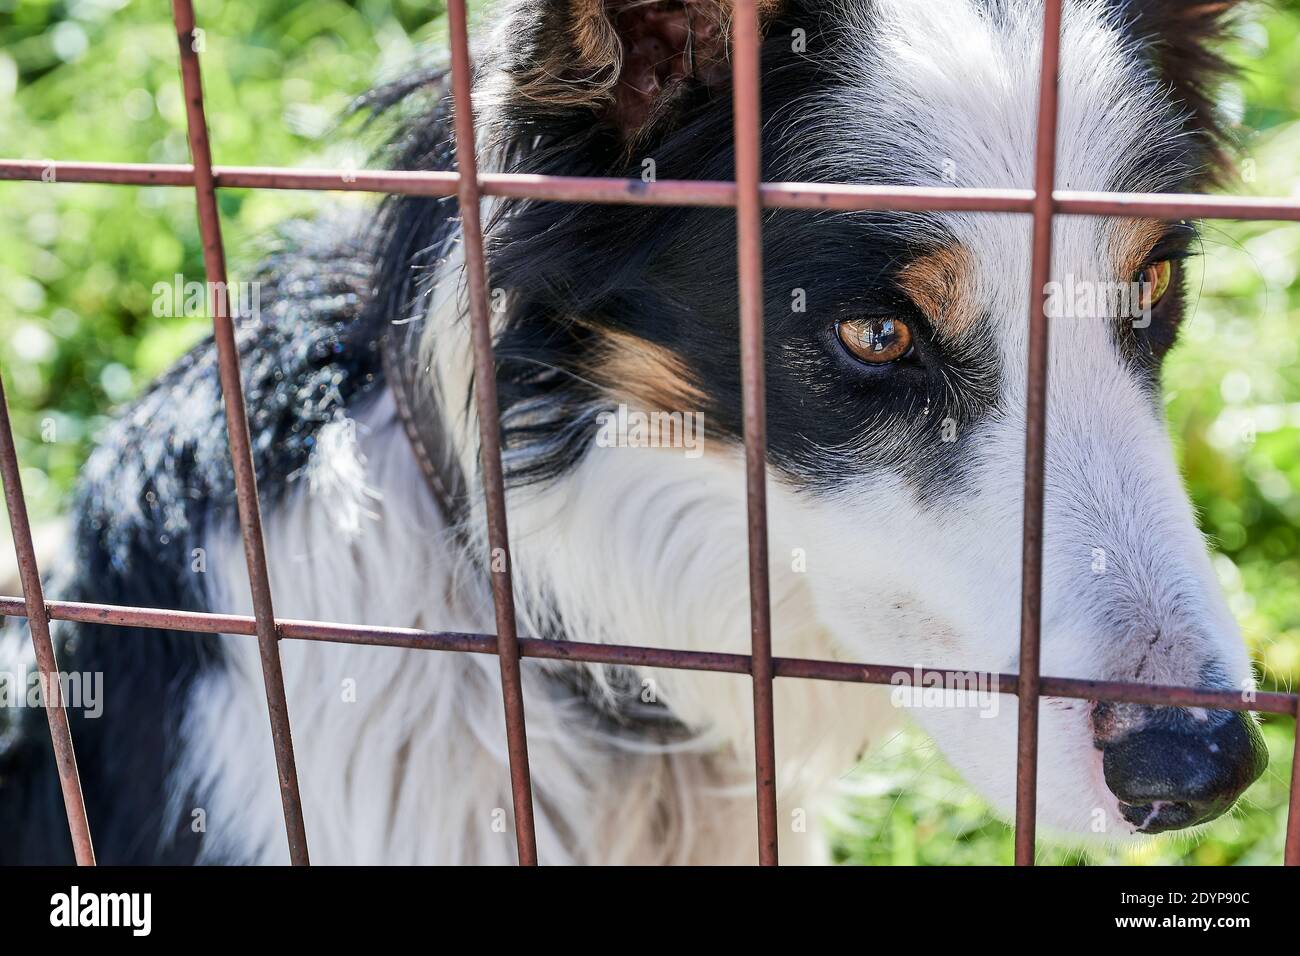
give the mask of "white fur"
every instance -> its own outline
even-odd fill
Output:
[[[311,853],[319,863],[511,862],[515,854],[498,670],[495,657],[288,641],[281,648]],[[537,662],[524,662],[528,727],[540,853],[544,862],[749,862],[756,855],[747,679],[731,674],[684,680],[651,673],[676,711],[704,727],[694,739],[665,746],[623,738],[587,725],[583,704],[559,692]],[[357,424],[360,448],[326,441],[290,502],[268,514],[266,536],[278,616],[449,630],[491,630],[491,604],[481,587],[456,575],[466,562],[440,523],[386,395]],[[643,472],[613,453],[607,462],[588,465],[576,482],[618,479],[621,498],[609,497],[610,509],[571,509],[543,535],[554,499],[516,508],[515,559],[522,569],[540,557],[570,584],[564,608],[603,607],[601,634],[584,629],[583,636],[646,644],[743,649],[747,628],[742,551],[691,554],[719,517],[744,518],[737,492],[720,489],[714,506],[700,505],[687,480],[645,482]],[[231,668],[208,676],[194,691],[185,733],[187,761],[177,775],[177,791],[197,785],[196,807],[176,801],[172,811],[188,819],[198,807],[207,815],[207,854],[281,863],[287,856],[256,641],[231,637]],[[816,857],[814,789],[850,766],[873,726],[864,714],[873,694],[866,688],[798,683],[781,684],[782,812],[790,823],[787,850],[791,859]],[[249,614],[242,549],[229,532],[209,543],[213,607]],[[825,740],[852,713],[859,732],[827,762]],[[612,563],[644,571],[622,580],[594,571]],[[788,643],[785,653],[830,652],[810,633],[806,645]],[[696,608],[698,624],[683,628],[674,608]],[[671,519],[680,508],[689,509],[698,534]],[[657,515],[659,543],[635,531]],[[669,578],[666,570],[678,561],[692,562],[690,574]],[[522,608],[536,578],[520,573]],[[359,500],[367,503],[359,529],[352,521]],[[356,703],[345,701],[346,681],[355,681]],[[610,534],[610,521],[625,525],[625,534]],[[639,616],[649,605],[660,608],[658,616]],[[718,714],[726,725],[708,727]]]

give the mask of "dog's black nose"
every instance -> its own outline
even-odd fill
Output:
[[[1211,820],[1221,815],[1264,770],[1268,756],[1259,730],[1247,714],[1228,711],[1191,711],[1178,709],[1099,704],[1093,713],[1097,744],[1102,749],[1105,784],[1119,800],[1123,817],[1144,834],[1184,828]]]

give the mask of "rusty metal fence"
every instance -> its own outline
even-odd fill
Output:
[[[172,0],[186,106],[191,165],[0,161],[0,179],[194,187],[208,282],[224,289],[227,273],[215,190],[232,187],[457,196],[463,225],[489,548],[509,556],[499,425],[479,197],[496,196],[575,202],[735,207],[737,223],[752,649],[749,655],[520,638],[516,631],[510,563],[491,575],[497,630],[495,635],[287,620],[274,615],[233,322],[224,295],[212,295],[214,329],[253,610],[252,617],[46,600],[43,594],[6,401],[0,380],[0,467],[24,597],[0,597],[0,614],[27,617],[40,673],[59,686],[49,623],[54,620],[253,636],[258,640],[291,861],[305,866],[309,856],[279,652],[280,640],[307,640],[495,655],[499,657],[519,863],[537,864],[520,659],[529,658],[749,674],[753,685],[759,863],[774,866],[778,857],[773,688],[775,678],[886,684],[904,667],[773,657],[771,646],[767,542],[761,236],[762,209],[1014,212],[1033,217],[1019,673],[978,675],[1019,698],[1014,863],[1034,864],[1039,698],[1045,696],[1297,715],[1297,694],[1261,692],[1248,701],[1241,692],[1041,676],[1039,667],[1048,333],[1046,298],[1054,215],[1074,215],[1300,221],[1300,199],[1054,191],[1061,0],[1045,0],[1033,190],[893,187],[761,182],[758,0],[735,0],[733,62],[735,182],[663,181],[477,173],[465,0],[448,0],[457,172],[372,171],[213,167],[208,137],[192,0]],[[84,866],[96,862],[67,717],[57,693],[44,699],[76,860]],[[1300,758],[1293,763],[1284,858],[1286,865],[1300,865]],[[958,672],[932,669],[946,678]]]

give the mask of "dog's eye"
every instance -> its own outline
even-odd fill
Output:
[[[1163,297],[1170,288],[1173,264],[1171,260],[1165,259],[1148,265],[1135,274],[1133,281],[1138,282],[1140,289],[1140,307],[1144,310],[1155,306]]]
[[[912,351],[912,331],[904,321],[890,317],[874,317],[841,321],[837,326],[837,334],[842,344],[854,357],[863,362],[875,365],[881,365],[891,363],[907,356]]]

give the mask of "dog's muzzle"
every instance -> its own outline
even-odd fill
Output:
[[[1267,764],[1267,752],[1258,729],[1247,714],[1221,710],[1207,711],[1106,703],[1095,704],[1092,717],[1095,744],[1102,752],[1105,783],[1119,801],[1120,814],[1141,833],[1156,833],[1189,827],[1212,820],[1227,810],[1250,784],[1260,776]]]

